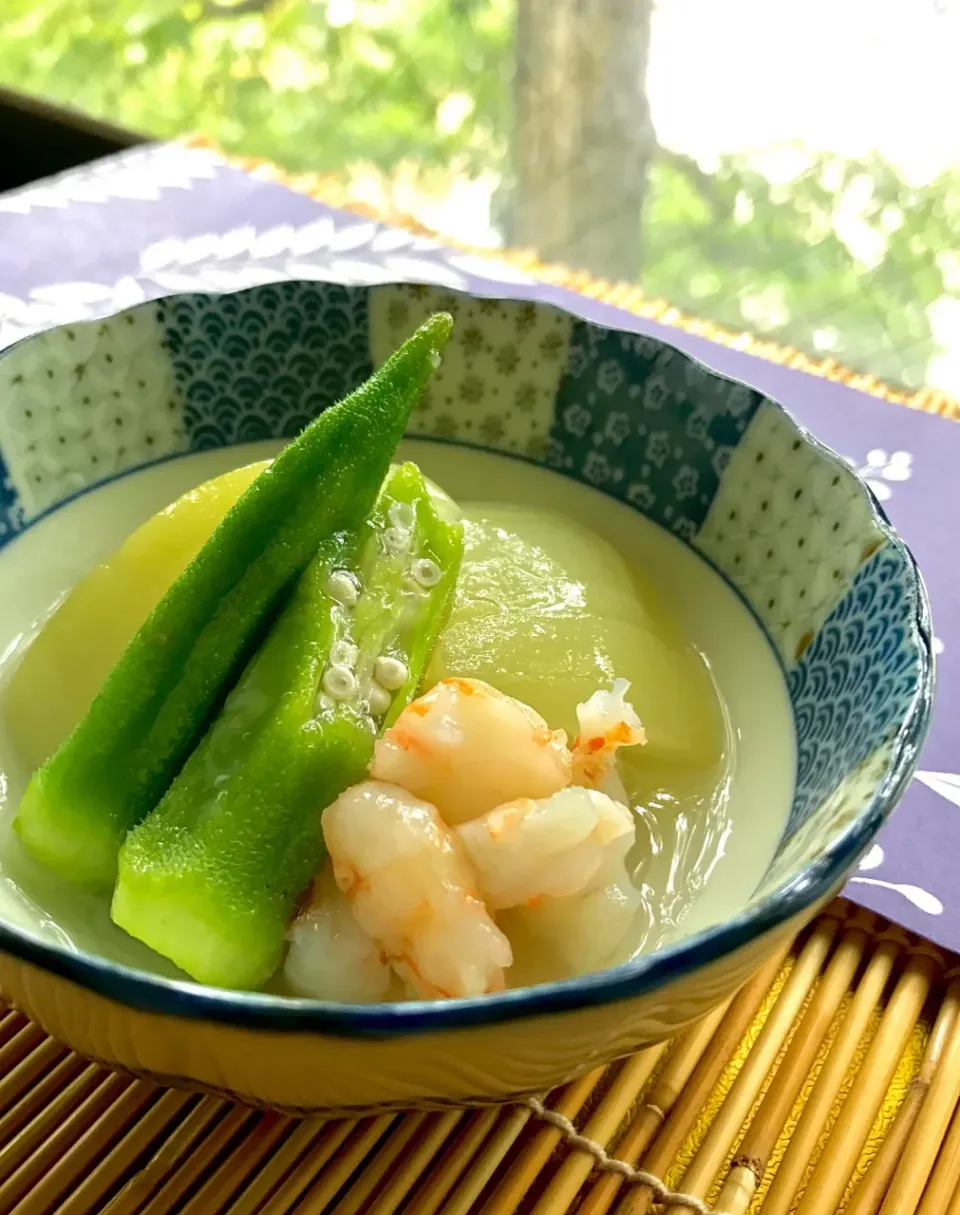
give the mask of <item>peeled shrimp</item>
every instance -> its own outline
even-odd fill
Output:
[[[472,860],[484,899],[493,911],[522,905],[537,906],[545,900],[576,894],[592,887],[608,855],[623,857],[635,839],[636,827],[633,813],[601,792],[579,787],[569,787],[541,800],[526,798],[510,802],[458,827],[457,832]]]
[[[504,989],[504,969],[513,963],[510,944],[494,923],[476,889],[476,877],[463,846],[432,805],[400,787],[369,779],[347,790],[323,812],[322,827],[337,884],[350,903],[357,923],[382,949],[394,971],[422,998],[474,996]]]
[[[545,798],[566,787],[571,780],[571,758],[563,731],[552,731],[535,710],[479,680],[447,678],[405,708],[392,728],[377,742],[371,772],[372,778],[397,784],[436,806],[444,822],[455,827],[518,797]]]
[[[580,733],[573,746],[573,784],[602,790],[619,801],[628,801],[616,769],[616,753],[620,747],[645,744],[646,735],[639,718],[625,697],[630,685],[626,680],[615,680],[610,691],[599,690],[577,708]]]
[[[607,811],[607,827],[603,837],[601,860],[591,877],[576,891],[531,902],[511,913],[524,931],[549,948],[563,963],[570,975],[598,969],[624,958],[624,950],[636,936],[629,930],[645,904],[628,871],[627,856],[636,841],[638,824],[643,819],[602,794],[592,793],[619,812],[619,820]],[[624,816],[630,819],[630,830],[615,829]]]
[[[374,1002],[385,998],[393,978],[393,973],[379,946],[367,935],[356,921],[349,902],[336,884],[332,865],[327,863],[314,883],[309,898],[288,931],[289,948],[283,972],[289,984],[299,994],[316,998],[352,1002]]]
[[[625,960],[636,935],[630,930],[645,905],[641,894],[629,877],[622,857],[612,853],[605,860],[591,887],[579,893],[562,897],[545,899],[534,907],[522,907],[509,914],[521,928],[560,959],[569,974],[580,974]]]

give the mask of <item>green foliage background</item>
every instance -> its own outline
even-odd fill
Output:
[[[269,158],[292,170],[343,171],[360,159],[388,172],[404,160],[456,174],[507,172],[510,151],[511,81],[514,62],[514,0],[239,0],[226,9],[208,0],[4,0],[0,23],[0,82],[163,137],[200,129],[225,149]],[[955,252],[960,221],[960,171],[919,187],[908,186],[879,158],[852,164],[824,154],[806,153],[806,169],[786,185],[771,183],[751,156],[727,157],[709,176],[682,157],[664,152],[653,165],[644,215],[644,264],[635,270],[646,290],[700,316],[763,334],[910,386],[922,385],[935,346],[926,309],[944,294],[960,298],[960,259]],[[437,109],[451,93],[465,93],[473,105],[457,130],[444,132]],[[837,216],[855,224],[869,249],[838,234]]]

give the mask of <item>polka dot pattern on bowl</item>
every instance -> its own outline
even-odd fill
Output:
[[[12,348],[0,362],[0,450],[25,523],[66,498],[105,479],[186,448],[181,402],[169,358],[162,346],[163,330],[156,305],[150,304],[105,320],[67,326],[40,334]]]
[[[823,453],[802,436],[792,419],[772,402],[763,403],[736,449],[694,545],[738,587],[763,623],[788,669],[799,661],[835,603],[846,593],[856,572],[884,540],[873,507],[863,487],[840,466],[824,458]]]

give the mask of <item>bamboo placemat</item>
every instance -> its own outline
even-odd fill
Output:
[[[588,1074],[537,1102],[476,1110],[383,1115],[355,1120],[291,1119],[109,1073],[71,1053],[13,1010],[0,1017],[0,1215],[59,1213],[234,1215],[456,1215],[528,1212],[532,1215],[642,1215],[653,1207],[651,1189],[635,1180],[641,1168],[688,1196],[659,1210],[678,1215],[694,1210],[810,1215],[960,1215],[960,965],[927,943],[840,899],[721,1010],[677,1039]]]

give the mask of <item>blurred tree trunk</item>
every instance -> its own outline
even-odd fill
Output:
[[[560,262],[611,279],[635,279],[640,271],[642,213],[648,170],[657,145],[645,93],[653,0],[518,0],[513,153],[513,185],[508,238],[510,244],[536,249],[543,260]]]

